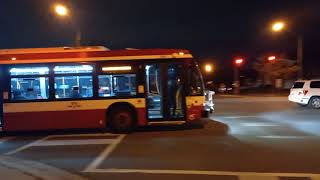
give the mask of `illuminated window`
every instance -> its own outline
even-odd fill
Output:
[[[136,75],[134,74],[118,74],[116,75],[100,75],[98,76],[99,82],[99,96],[101,97],[120,96],[132,96],[136,95]]]
[[[49,97],[49,86],[48,77],[35,77],[31,78],[11,78],[11,100],[31,100],[48,99]]]
[[[11,68],[10,70],[10,74],[11,76],[28,75],[47,75],[49,72],[49,68],[47,67],[20,67],[16,68]]]
[[[89,65],[69,65],[67,66],[55,66],[54,70],[55,76],[55,82],[54,86],[55,90],[55,98],[60,99],[71,98],[69,99],[88,98],[93,97],[93,83],[92,79],[93,66]]]
[[[54,70],[55,74],[64,74],[81,73],[92,73],[93,71],[93,66],[89,65],[76,65],[72,66],[55,66]]]
[[[55,77],[55,96],[57,99],[68,98],[76,98],[74,99],[81,98],[89,98],[93,96],[92,76],[61,76],[59,77]]]

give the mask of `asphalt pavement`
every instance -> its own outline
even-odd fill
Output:
[[[37,168],[44,166],[48,172],[52,171],[57,173],[40,174],[42,179],[62,179],[62,176],[89,179],[135,179],[139,180],[146,179],[220,179],[260,180],[293,179],[305,179],[320,180],[320,116],[320,110],[304,108],[288,102],[285,97],[253,97],[229,96],[216,99],[216,110],[208,119],[204,119],[202,125],[195,126],[175,125],[166,125],[141,128],[136,132],[127,135],[96,131],[73,131],[54,133],[23,133],[7,135],[0,138],[0,148],[1,158],[13,158],[18,162],[23,160],[35,165],[15,166],[11,162],[10,171],[18,171],[25,175],[38,174]],[[0,172],[9,172],[8,167],[0,164]]]

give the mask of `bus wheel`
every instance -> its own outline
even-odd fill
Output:
[[[114,109],[116,110],[112,110],[110,114],[111,115],[109,123],[110,123],[110,127],[112,132],[117,133],[128,133],[132,132],[134,125],[134,118],[133,113],[127,110],[121,109]]]

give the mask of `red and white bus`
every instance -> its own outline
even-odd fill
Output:
[[[170,121],[194,122],[202,118],[204,101],[203,82],[198,66],[188,50],[168,49],[159,49],[137,50],[133,49],[121,50],[112,50],[99,46],[68,48],[41,48],[0,50],[0,119],[2,131],[24,131],[58,129],[89,128],[103,128],[107,127],[119,132],[127,132],[138,126],[145,126],[153,122]]]

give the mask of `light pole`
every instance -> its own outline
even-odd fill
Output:
[[[242,58],[238,58],[234,60],[234,94],[240,94],[240,82],[239,69],[242,64],[243,64],[244,60]]]
[[[56,4],[54,7],[55,14],[60,17],[65,17],[70,19],[72,25],[74,26],[75,30],[75,46],[78,47],[81,45],[81,33],[80,29],[76,23],[75,20],[74,16],[73,18],[71,14],[69,11],[68,7],[62,4]]]
[[[303,37],[301,35],[297,34],[296,33],[297,39],[297,65],[299,66],[299,70],[297,76],[298,74],[298,79],[303,79],[304,75],[303,77]],[[272,24],[271,28],[273,32],[280,32],[286,29],[286,25],[285,22],[281,21],[277,21]]]

